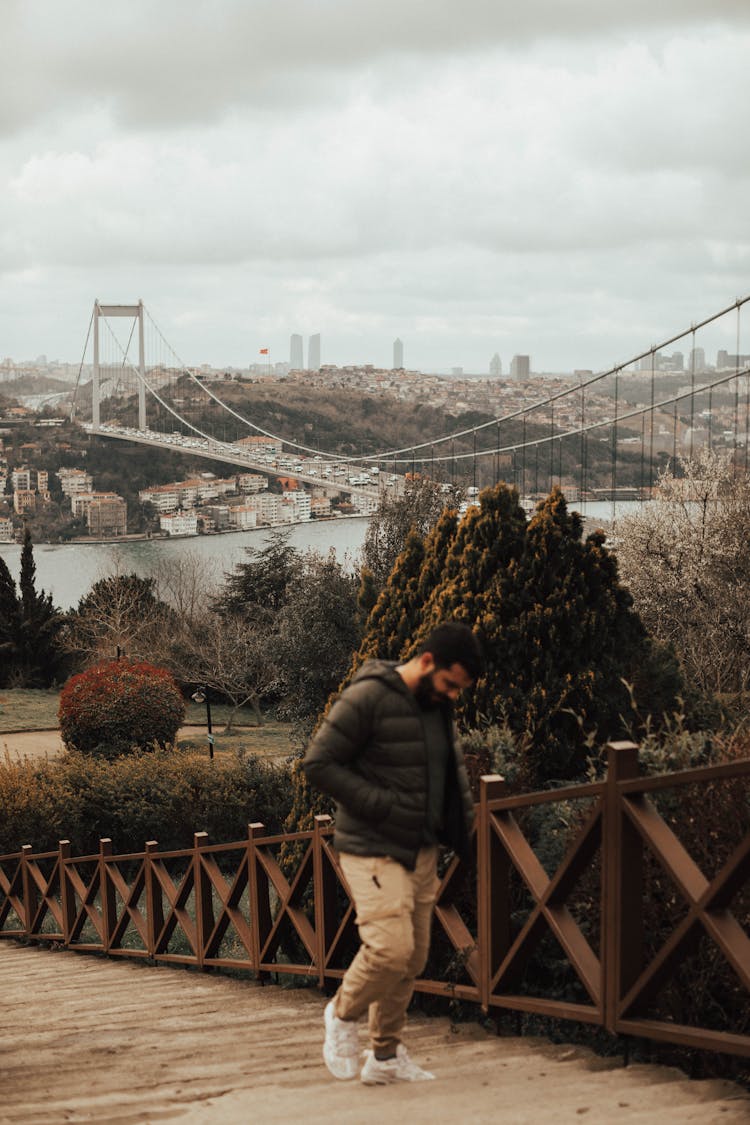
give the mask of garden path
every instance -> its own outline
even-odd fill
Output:
[[[19,760],[25,757],[35,759],[58,756],[64,749],[59,730],[45,730],[41,731],[8,732],[0,733],[0,754],[8,752],[12,760]],[[183,726],[178,732],[178,740],[205,736],[205,726]]]
[[[723,1081],[692,1082],[675,1069],[650,1065],[623,1066],[620,1059],[601,1059],[580,1048],[521,1038],[499,1038],[474,1023],[451,1027],[449,1020],[413,1016],[407,1040],[415,1059],[436,1071],[437,1081],[377,1089],[330,1079],[321,1058],[323,998],[316,990],[289,989],[236,979],[0,941],[0,995],[4,1014],[0,1026],[0,1125],[51,1125],[87,1123],[138,1125],[174,1120],[181,1125],[238,1125],[243,1122],[368,1125],[400,1119],[414,1125],[451,1121],[466,1125],[500,1121],[505,1125],[563,1125],[585,1121],[593,1125],[750,1124],[750,1101],[740,1088]]]

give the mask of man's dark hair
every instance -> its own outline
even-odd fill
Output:
[[[455,663],[460,664],[473,680],[477,680],[482,674],[484,662],[482,653],[478,640],[469,626],[458,622],[448,622],[435,627],[420,646],[419,652],[431,654],[437,666],[444,669],[449,667]]]

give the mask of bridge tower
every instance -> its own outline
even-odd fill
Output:
[[[97,299],[94,306],[93,343],[92,421],[93,428],[98,430],[100,423],[100,374],[99,351],[99,321],[101,317],[125,317],[138,319],[138,343],[139,347],[138,370],[139,374],[138,395],[138,429],[144,431],[146,427],[145,347],[144,334],[144,308],[142,299],[135,305],[102,305]]]

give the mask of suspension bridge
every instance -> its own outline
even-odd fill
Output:
[[[528,505],[557,485],[584,511],[589,501],[649,500],[662,469],[705,448],[726,450],[738,469],[747,472],[750,441],[750,354],[743,354],[743,313],[750,297],[744,297],[608,369],[555,380],[549,393],[540,393],[538,379],[509,410],[479,423],[407,446],[349,453],[307,445],[288,433],[276,433],[249,417],[238,383],[228,375],[217,378],[183,363],[141,301],[133,305],[94,304],[71,413],[93,434],[105,439],[135,442],[281,476],[292,476],[308,486],[364,498],[372,510],[384,490],[401,490],[408,476],[423,475],[470,496],[482,487],[500,480],[515,484]],[[91,383],[81,380],[90,342],[93,348]],[[119,325],[130,322],[129,336],[123,340]],[[714,365],[705,358],[716,352]],[[682,347],[668,356],[667,348]]]

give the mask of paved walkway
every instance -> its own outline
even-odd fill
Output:
[[[12,760],[18,760],[27,757],[31,759],[55,757],[63,752],[64,746],[59,730],[47,730],[28,732],[10,732],[0,733],[0,754],[8,752]],[[179,729],[177,739],[195,738],[200,735],[205,737],[206,731],[205,726],[189,725]]]
[[[452,1028],[446,1019],[413,1018],[407,1041],[415,1058],[438,1074],[435,1082],[375,1089],[331,1080],[321,1060],[323,997],[315,990],[292,990],[228,978],[0,941],[0,1124],[5,1125],[54,1125],[88,1122],[116,1125],[177,1121],[182,1125],[287,1125],[301,1121],[306,1125],[385,1125],[398,1119],[410,1125],[501,1123],[507,1125],[566,1125],[583,1121],[593,1125],[750,1123],[750,1102],[741,1089],[723,1081],[692,1082],[673,1068],[639,1065],[624,1068],[618,1059],[600,1059],[582,1049],[517,1038],[497,1038],[473,1023]]]

